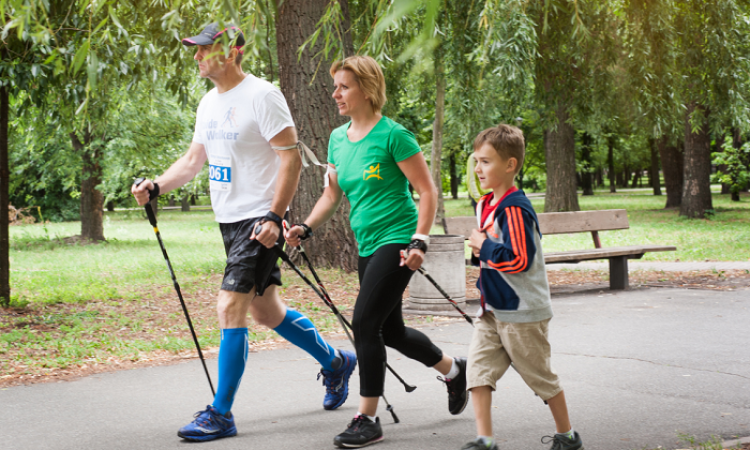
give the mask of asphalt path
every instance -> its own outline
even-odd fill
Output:
[[[723,437],[750,436],[750,291],[710,291],[663,288],[621,292],[554,297],[555,316],[550,325],[553,362],[565,389],[574,428],[581,433],[587,450],[685,448],[678,435],[694,436],[700,442],[715,434]],[[234,409],[239,436],[196,445],[179,439],[175,433],[212,399],[199,361],[97,375],[73,381],[0,389],[0,449],[166,449],[179,448],[254,449],[333,449],[332,438],[344,429],[357,408],[358,379],[352,376],[350,399],[337,411],[324,411],[321,406],[324,389],[316,379],[317,365],[307,354],[294,347],[251,353]],[[379,413],[386,438],[377,449],[458,449],[475,435],[471,403],[460,417],[448,414],[445,387],[435,379],[437,372],[389,351],[389,362],[407,381],[419,388],[408,394],[392,376],[387,375],[386,395],[402,421],[397,425],[382,407]],[[494,397],[493,422],[500,449],[549,449],[539,439],[555,430],[547,407],[529,390],[517,374],[510,370],[500,382]],[[449,355],[466,355],[472,328],[461,319],[446,324],[422,328]],[[215,381],[216,359],[208,360]],[[337,340],[334,345],[349,349],[348,341]]]

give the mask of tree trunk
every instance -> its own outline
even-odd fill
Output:
[[[639,183],[641,178],[641,170],[639,169],[637,170],[636,170],[632,179],[631,188],[634,188],[639,187]]]
[[[168,197],[168,207],[175,207],[176,205],[176,201],[174,195],[171,195],[171,193]]]
[[[432,146],[430,163],[432,179],[437,189],[438,197],[438,201],[437,212],[435,218],[435,223],[440,224],[445,215],[442,187],[441,165],[443,133],[444,123],[446,83],[442,51],[443,45],[442,42],[435,51],[434,62],[436,89],[435,112],[435,118],[433,124]]]
[[[742,137],[737,129],[732,129],[732,147],[739,149],[742,145]],[[728,189],[729,193],[729,198],[734,202],[740,201],[740,191],[742,188],[739,189]],[[719,170],[725,173],[727,172],[728,168],[725,164],[723,167],[719,165]],[[719,151],[723,151],[724,147],[723,145],[725,137],[726,136],[722,135],[721,142],[722,145],[719,147]],[[721,193],[724,194],[724,186],[729,187],[729,185],[725,183],[721,183]],[[733,175],[732,180],[732,184],[737,184],[737,181]],[[740,161],[745,164],[745,161],[742,161],[742,156],[740,156]]]
[[[614,162],[614,141],[611,136],[608,140],[608,156],[607,160],[608,166],[608,177],[609,183],[610,193],[616,193],[616,176]]]
[[[10,303],[10,288],[9,269],[10,265],[9,256],[9,165],[8,145],[9,137],[8,131],[9,117],[9,86],[0,86],[0,207],[3,211],[0,211],[0,306],[8,306]]]
[[[181,211],[184,212],[189,212],[190,210],[190,204],[189,200],[190,196],[186,194],[182,196],[181,201]]]
[[[590,196],[594,195],[593,184],[593,175],[591,157],[591,147],[593,143],[593,137],[587,132],[582,135],[582,158],[583,168],[581,174],[581,185],[584,196]]]
[[[683,151],[677,146],[670,144],[668,136],[663,136],[657,141],[662,167],[667,197],[665,208],[675,208],[680,207],[682,195],[684,160]]]
[[[744,145],[743,137],[739,129],[733,128],[732,132],[733,138],[733,144],[734,148],[739,149]],[[740,160],[747,170],[750,170],[750,153],[746,153],[740,156]],[[748,182],[739,190],[742,192],[746,192],[750,191],[750,182]],[[738,199],[739,202],[739,196]]]
[[[713,209],[710,188],[711,158],[710,147],[710,136],[708,130],[708,110],[701,105],[690,103],[688,107],[685,118],[685,142],[684,165],[684,179],[680,209],[680,215],[690,218],[704,218],[707,210]],[[697,110],[702,110],[704,119],[699,128],[694,133],[689,120],[691,114]]]
[[[630,169],[626,164],[623,169],[621,173],[621,177],[620,184],[622,188],[626,188],[628,187],[628,183],[630,179]]]
[[[544,212],[580,211],[577,197],[575,151],[575,132],[572,126],[567,123],[568,113],[564,105],[559,105],[556,114],[558,123],[555,129],[547,129],[544,133],[544,142],[546,158],[547,176],[547,182],[545,206]]]
[[[343,32],[343,45],[344,57],[352,56],[355,54],[354,49],[353,40],[351,32],[351,24],[348,0],[338,0],[339,5],[342,13],[342,21],[340,25]]]
[[[100,164],[100,152],[98,146],[92,145],[93,137],[91,131],[85,131],[83,143],[74,132],[70,134],[74,149],[80,153],[82,158],[82,173],[80,207],[81,223],[81,239],[95,241],[105,240],[103,232],[103,195],[97,188],[101,183],[102,170]]]
[[[461,181],[459,176],[457,172],[455,155],[455,151],[450,153],[449,160],[449,165],[450,183],[451,195],[454,200],[458,198],[458,188]]]
[[[738,128],[732,128],[732,146],[739,150],[745,143],[742,138],[742,134]],[[745,153],[740,156],[740,162],[744,165],[746,170],[750,170],[750,153]],[[750,180],[744,184],[746,185],[740,187],[740,192],[746,192],[750,191]],[[738,191],[736,201],[740,201],[740,196]]]
[[[312,48],[308,46],[298,59],[298,49],[314,31],[328,4],[327,0],[286,0],[280,4],[276,24],[280,85],[296,123],[300,140],[309,145],[320,161],[326,162],[329,137],[333,129],[345,123],[344,117],[339,116],[332,98],[332,83],[327,71],[331,61],[319,61],[313,58],[322,48],[320,39]],[[315,232],[315,237],[304,245],[314,265],[338,267],[350,272],[356,270],[358,258],[357,245],[349,223],[349,203],[345,200],[331,219]],[[310,167],[302,170],[298,190],[290,207],[290,218],[292,223],[300,223],[307,217],[322,193],[324,172],[320,167]],[[350,45],[345,42],[344,49]]]
[[[650,150],[651,162],[649,172],[650,183],[653,190],[653,195],[658,196],[662,195],[661,188],[659,166],[659,157],[657,145],[657,141],[653,138],[649,140],[649,146]]]

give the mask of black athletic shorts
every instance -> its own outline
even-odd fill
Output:
[[[280,268],[276,265],[278,258],[273,250],[265,247],[255,240],[249,239],[256,224],[262,218],[253,218],[234,223],[219,223],[227,256],[225,271],[221,289],[241,293],[249,293],[255,285],[257,295],[263,295],[267,287],[271,285],[282,285]],[[284,241],[283,232],[279,232],[278,245],[283,246]]]

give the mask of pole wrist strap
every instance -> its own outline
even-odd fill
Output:
[[[150,201],[156,198],[160,195],[160,188],[158,183],[154,182],[152,182],[154,189],[149,191],[149,201]]]

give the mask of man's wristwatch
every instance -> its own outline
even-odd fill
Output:
[[[271,211],[269,211],[264,217],[263,223],[264,222],[269,221],[273,222],[278,226],[279,230],[283,230],[283,219],[279,216]]]

